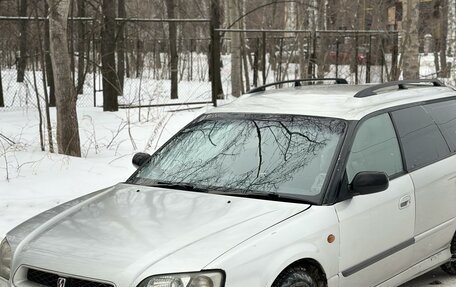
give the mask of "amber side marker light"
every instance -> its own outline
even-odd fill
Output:
[[[334,242],[336,238],[333,234],[330,234],[327,238],[328,243],[330,243],[330,244]]]

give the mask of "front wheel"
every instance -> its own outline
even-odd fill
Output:
[[[294,266],[296,267],[291,267],[282,272],[272,285],[272,287],[318,287],[317,280],[306,268],[299,266]]]
[[[452,257],[451,261],[446,264],[441,266],[442,270],[451,275],[456,275],[456,232],[455,234],[452,241],[451,248]]]

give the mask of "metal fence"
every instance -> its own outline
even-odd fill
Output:
[[[117,62],[119,67],[121,57],[124,69],[123,90],[119,99],[119,104],[125,106],[164,104],[169,101],[170,87],[170,62],[168,25],[173,22],[179,31],[177,41],[178,65],[178,98],[181,103],[187,103],[191,101],[211,102],[208,56],[210,43],[208,19],[188,19],[176,20],[131,18],[133,19],[116,19],[120,29],[124,30],[125,38],[121,41],[117,38]],[[45,41],[46,37],[45,30],[46,18],[30,18],[12,17],[0,18],[0,32],[8,36],[0,37],[0,71],[1,75],[0,88],[1,97],[0,106],[4,106],[0,111],[13,110],[36,107],[37,99],[44,101],[45,92],[52,94],[52,83],[49,83],[49,53]],[[78,18],[69,22],[69,46],[74,84],[78,91],[77,106],[82,107],[102,106],[103,102],[102,89],[100,24],[93,18]],[[27,46],[25,53],[21,53],[21,29],[25,29]],[[21,63],[25,63],[23,67],[23,77],[20,77]],[[200,35],[194,39],[183,35]],[[121,44],[123,49],[118,49]]]
[[[225,94],[229,94],[232,73],[241,73],[245,92],[256,86],[271,82],[300,78],[342,77],[355,84],[387,81],[391,76],[397,63],[397,32],[371,31],[319,31],[251,30],[218,29],[222,45],[220,66],[222,84]],[[134,19],[117,19],[118,31],[123,30],[125,37],[117,41],[117,62],[124,67],[123,88],[119,101],[121,106],[162,106],[170,103],[211,102],[210,59],[212,52],[210,22],[205,19],[187,19],[177,20],[132,18]],[[52,85],[50,77],[49,53],[46,42],[46,18],[0,17],[0,101],[1,111],[35,108],[38,100],[44,103],[47,93],[52,100]],[[78,93],[77,106],[82,107],[102,106],[102,92],[100,23],[96,19],[87,17],[70,19],[69,24],[70,37],[69,42],[74,83]],[[171,88],[170,42],[168,29],[171,22],[177,26],[178,82],[178,100],[170,101],[169,97]],[[231,37],[237,33],[242,34],[242,62],[240,71],[231,71]],[[26,48],[24,51],[24,38],[19,36],[21,31],[26,32]],[[23,81],[19,80],[22,69]]]
[[[250,70],[248,74],[240,70],[244,81],[251,83],[251,87],[271,82],[289,80],[299,78],[312,78],[335,77],[346,79],[349,83],[356,84],[387,81],[391,79],[397,65],[398,51],[398,32],[372,31],[320,31],[252,30],[219,29],[218,31],[227,37],[236,33],[241,33],[245,42],[244,46],[246,57],[240,57],[248,61],[240,67]],[[230,39],[225,39],[222,52],[228,54],[232,53]]]

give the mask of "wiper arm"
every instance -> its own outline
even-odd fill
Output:
[[[199,192],[208,192],[208,190],[203,188],[198,187],[194,185],[186,183],[176,183],[168,182],[158,181],[147,185],[149,186],[165,188],[180,190],[190,191]]]
[[[216,192],[217,194],[241,197],[271,200],[288,202],[303,203],[310,204],[312,205],[316,203],[308,200],[307,200],[300,196],[296,196],[288,194],[284,194],[275,192]]]

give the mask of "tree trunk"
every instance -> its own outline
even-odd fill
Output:
[[[448,0],[441,0],[441,18],[439,22],[441,27],[440,32],[441,45],[440,48],[440,63],[441,71],[442,71],[439,76],[447,78],[449,75],[449,73],[447,65],[447,59],[446,55],[447,49],[448,25],[448,11],[449,9],[448,4]]]
[[[211,0],[211,6],[210,4],[211,14],[211,46],[210,53],[213,53],[210,55],[211,65],[211,77],[212,99],[214,105],[217,105],[217,99],[223,99],[223,90],[221,80],[220,64],[221,50],[220,45],[221,47],[220,33],[214,30],[220,28],[220,0]]]
[[[231,94],[235,97],[239,97],[241,94],[241,49],[240,32],[232,32],[231,35],[231,87],[232,89]],[[234,21],[239,18],[238,0],[230,0],[230,18]],[[240,29],[239,22],[233,26],[233,29]]]
[[[85,79],[86,72],[85,71],[85,58],[84,60],[86,44],[85,27],[85,21],[78,21],[78,58],[77,81],[77,87],[76,85],[77,94],[81,95],[83,94],[83,90]],[[78,17],[85,17],[86,13],[85,12],[85,0],[77,0]]]
[[[123,93],[125,73],[125,31],[127,23],[125,22],[120,22],[118,28],[119,26],[118,32],[117,55],[118,62],[117,71],[117,75],[119,82],[120,92],[121,96]],[[118,18],[126,18],[125,0],[118,0]]]
[[[52,130],[52,126],[50,116],[49,101],[49,97],[46,82],[46,77],[47,77],[45,69],[42,69],[42,81],[44,94],[45,106],[45,113],[47,130],[49,149],[50,153],[54,153],[54,148]],[[39,42],[41,67],[45,67],[46,66],[45,61],[45,53],[43,49],[42,38],[40,32],[38,32],[38,38]],[[45,30],[48,26],[50,25],[45,25]],[[46,51],[46,55],[48,54]],[[46,23],[48,24],[47,20]],[[49,31],[46,32],[49,33]]]
[[[244,70],[243,68],[245,80],[245,91],[249,91],[251,86],[250,83],[250,78],[249,73],[250,71],[248,59],[248,55],[250,54],[250,48],[249,50],[250,45],[248,45],[248,37],[247,33],[243,33],[239,35],[241,36],[240,37],[242,49],[242,60],[244,64]],[[245,15],[247,11],[246,10],[246,2],[245,0],[241,0],[241,15]],[[243,30],[247,29],[246,17],[245,16],[242,20],[242,28]]]
[[[403,17],[404,33],[403,40],[404,42],[402,54],[403,60],[403,79],[419,79],[419,46],[418,31],[419,9],[419,0],[403,0]]]
[[[49,21],[45,21],[44,47],[46,55],[45,59],[46,61],[47,86],[49,87],[49,100],[48,105],[51,107],[55,107],[56,105],[55,88],[54,83],[54,79],[52,65],[50,54],[50,36]],[[49,13],[49,7],[47,2],[45,2],[45,9],[46,13]]]
[[[39,95],[37,82],[36,77],[36,75],[35,62],[33,58],[32,62],[31,60],[32,66],[33,82],[36,99],[36,103],[38,112],[39,120],[39,134],[41,151],[45,151],[44,139],[43,132],[43,118],[42,114],[40,98]]]
[[[329,37],[325,33],[320,33],[319,36],[320,41],[319,45],[318,54],[318,67],[317,78],[324,78],[325,72],[329,72],[329,66],[326,60],[327,51],[329,44]],[[318,10],[316,11],[317,29],[320,30],[326,30],[326,1],[319,1],[315,4],[317,4]]]
[[[75,59],[74,54],[75,54],[74,43],[74,26],[75,22],[74,20],[70,20],[69,25],[69,34],[68,32],[69,38],[69,45],[70,61],[70,65],[72,73],[72,77],[73,85],[76,89],[76,73],[75,69],[76,69],[75,63]],[[73,19],[74,17],[74,0],[70,0],[70,18]]]
[[[306,38],[304,33],[298,33],[299,55],[299,72],[300,78],[304,79],[308,77],[309,55],[310,48],[308,39]],[[297,6],[295,11],[296,13],[296,29],[301,30],[306,29],[308,26],[305,19],[308,19],[308,12],[304,5],[300,2]],[[306,45],[308,46],[306,50]]]
[[[57,111],[57,131],[58,153],[80,157],[81,155],[76,105],[76,94],[71,77],[70,58],[68,48],[68,32],[67,21],[70,5],[69,0],[48,0],[50,8],[49,20],[50,32],[50,48],[55,82]]]
[[[19,26],[20,36],[19,53],[17,61],[17,82],[23,83],[25,75],[25,71],[27,63],[28,54],[27,47],[27,21],[22,19],[19,23],[20,27]],[[19,16],[23,17],[27,17],[27,0],[21,0],[19,7]]]
[[[177,42],[177,30],[176,23],[172,22],[168,22],[169,32],[169,41],[170,57],[170,61],[169,66],[170,64],[171,84],[171,99],[178,99],[178,65]],[[175,19],[175,0],[166,0],[167,12],[169,19]]]
[[[118,82],[116,69],[115,50],[115,37],[116,25],[115,16],[116,18],[115,0],[103,0],[102,7],[103,21],[101,37],[102,66],[101,68],[103,80],[103,111],[118,111],[118,97],[120,90],[118,86]]]
[[[4,107],[5,106],[4,101],[3,90],[2,79],[1,70],[2,68],[0,64],[0,107]]]
[[[119,27],[117,39],[118,39],[117,44],[117,77],[119,81],[120,94],[123,95],[123,91],[125,75],[125,28],[128,22],[120,22],[118,27]],[[127,12],[125,9],[125,0],[117,0],[117,13],[120,18],[127,18]]]

